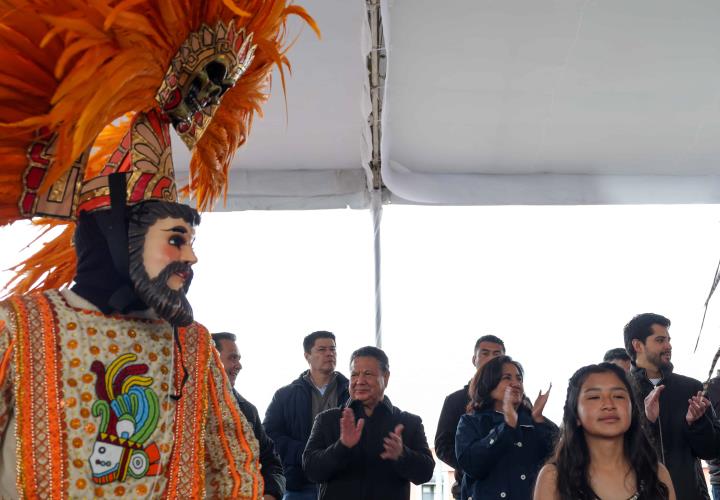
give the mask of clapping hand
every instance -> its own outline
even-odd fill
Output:
[[[646,418],[652,423],[656,421],[659,415],[659,400],[661,392],[664,390],[665,385],[658,385],[651,391],[645,399],[644,402]]]
[[[515,428],[517,426],[518,416],[516,406],[517,397],[515,393],[516,389],[509,384],[505,389],[503,400],[502,410],[505,418],[505,422],[511,427]]]
[[[384,452],[380,454],[381,459],[398,460],[402,455],[404,447],[401,434],[404,428],[403,424],[399,424],[395,427],[394,431],[389,433],[387,437],[384,438]]]
[[[541,423],[545,420],[543,415],[543,411],[548,399],[550,391],[552,387],[552,383],[551,382],[548,390],[544,394],[540,391],[533,405],[532,410],[532,417],[533,421],[537,423]]]
[[[360,419],[356,424],[353,412],[350,408],[344,408],[340,421],[340,442],[348,448],[351,448],[358,444],[360,439],[365,422],[365,419]]]
[[[692,425],[696,421],[702,417],[707,409],[711,404],[709,400],[703,396],[702,391],[698,391],[697,395],[688,400],[689,405],[688,410],[686,416],[686,420],[688,425]]]

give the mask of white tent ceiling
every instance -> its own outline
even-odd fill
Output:
[[[382,113],[382,178],[394,202],[464,204],[720,203],[720,3],[709,0],[593,0],[392,0],[381,4],[388,65]],[[324,35],[320,41],[306,28],[290,53],[294,71],[287,84],[287,109],[277,76],[264,118],[256,120],[247,146],[237,154],[231,174],[230,195],[226,209],[368,207],[368,162],[372,152],[368,122],[371,106],[366,59],[371,47],[366,0],[305,0],[301,2],[316,19]],[[188,161],[176,155],[179,170]],[[298,33],[298,23],[292,24],[291,32]]]

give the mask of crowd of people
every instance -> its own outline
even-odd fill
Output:
[[[570,378],[560,427],[542,415],[551,389],[530,400],[524,390],[524,371],[522,365],[506,353],[504,340],[489,334],[476,340],[472,358],[475,372],[468,384],[444,398],[434,443],[436,456],[454,469],[453,497],[470,500],[491,499],[583,500],[710,499],[700,459],[709,461],[713,500],[720,500],[720,424],[716,415],[720,385],[714,378],[705,392],[701,382],[673,372],[669,318],[649,313],[635,316],[624,328],[624,347],[609,350],[600,363],[581,367]],[[327,499],[390,500],[410,498],[410,483],[421,484],[431,479],[435,464],[420,417],[395,407],[385,392],[390,378],[390,360],[380,348],[369,346],[355,350],[350,357],[350,380],[337,371],[335,335],[330,332],[317,330],[303,339],[304,355],[310,367],[288,385],[277,390],[260,425],[256,409],[235,391],[237,401],[255,430],[261,445],[261,460],[267,498],[293,500]],[[234,334],[220,333],[212,335],[233,386],[241,365]]]
[[[350,355],[350,379],[337,372],[335,336],[327,331],[312,332],[302,343],[309,368],[288,385],[277,390],[262,420],[256,408],[234,388],[242,362],[234,334],[212,334],[195,319],[187,295],[197,257],[192,247],[201,213],[227,194],[229,167],[268,95],[273,67],[290,68],[287,52],[296,40],[286,30],[291,15],[320,34],[315,21],[302,7],[285,1],[175,0],[80,1],[2,0],[0,87],[0,226],[28,219],[46,224],[46,243],[16,267],[0,309],[0,498],[174,498],[401,500],[410,498],[410,483],[423,484],[432,478],[436,464],[420,417],[396,407],[386,393],[391,374],[389,357],[379,347],[361,347]],[[705,390],[699,381],[673,373],[668,318],[643,313],[626,324],[624,349],[610,351],[604,362],[580,368],[570,380],[560,428],[543,415],[550,389],[531,401],[524,392],[524,370],[496,336],[480,337],[473,353],[474,374],[467,385],[445,398],[435,440],[437,457],[456,469],[455,497],[465,499],[710,499],[699,460],[709,460],[715,500],[720,499],[720,429],[715,410],[717,383]],[[176,184],[170,130],[174,130],[190,152],[189,177]],[[197,209],[179,201],[178,193],[197,204]]]

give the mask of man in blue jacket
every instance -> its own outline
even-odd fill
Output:
[[[267,410],[263,424],[267,433],[275,443],[276,449],[281,456],[287,482],[284,500],[316,500],[318,495],[317,485],[308,479],[302,470],[302,455],[309,437],[315,416],[328,409],[337,407],[343,404],[349,399],[348,388],[348,379],[335,370],[336,364],[336,347],[334,334],[326,331],[316,331],[305,337],[303,344],[305,358],[309,366],[296,380],[276,392]]]

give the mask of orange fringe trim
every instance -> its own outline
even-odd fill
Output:
[[[228,438],[225,432],[222,417],[222,411],[216,393],[217,389],[214,380],[212,376],[208,376],[208,390],[212,405],[212,410],[216,416],[218,424],[218,432],[225,456],[228,461],[228,469],[232,478],[233,486],[232,498],[237,498],[241,482],[241,478],[237,471],[238,466],[235,462],[234,458],[228,444]],[[254,481],[253,486],[253,492],[255,498],[256,496],[256,485]]]
[[[18,320],[17,327],[15,359],[16,373],[17,430],[18,436],[16,455],[20,458],[17,479],[17,488],[23,497],[34,498],[62,498],[67,488],[67,459],[64,439],[61,433],[60,422],[64,420],[63,411],[62,391],[58,386],[60,370],[55,331],[56,325],[52,309],[45,295],[38,294],[22,298],[14,297],[11,302]],[[59,438],[47,440],[46,450],[42,451],[33,444],[39,433]],[[47,413],[38,419],[33,411],[34,407],[46,408]],[[41,324],[31,324],[31,318],[39,315]],[[49,478],[45,485],[38,481],[39,477]],[[43,384],[33,382],[39,377],[43,378]],[[42,362],[37,364],[38,350]]]
[[[190,327],[178,329],[178,335],[183,354],[186,358],[181,357],[176,345],[175,348],[175,377],[174,384],[176,392],[180,390],[183,376],[183,363],[188,364],[196,369],[190,375],[183,390],[196,395],[192,400],[182,396],[176,405],[175,422],[175,435],[172,454],[173,460],[169,465],[166,474],[168,480],[164,497],[169,499],[182,498],[201,498],[205,496],[205,473],[204,468],[205,446],[204,439],[197,438],[198,433],[203,435],[207,418],[207,395],[208,387],[206,380],[209,375],[206,369],[208,365],[208,350],[201,341],[197,345],[197,351],[191,358],[187,344],[187,333],[189,328],[196,328],[200,337],[210,335],[200,325],[195,324]],[[190,491],[186,491],[188,481],[191,483]]]
[[[7,376],[9,372],[9,366],[13,355],[16,339],[12,339],[9,343],[7,349],[4,354],[2,360],[0,360],[0,386],[1,388],[4,384]]]

